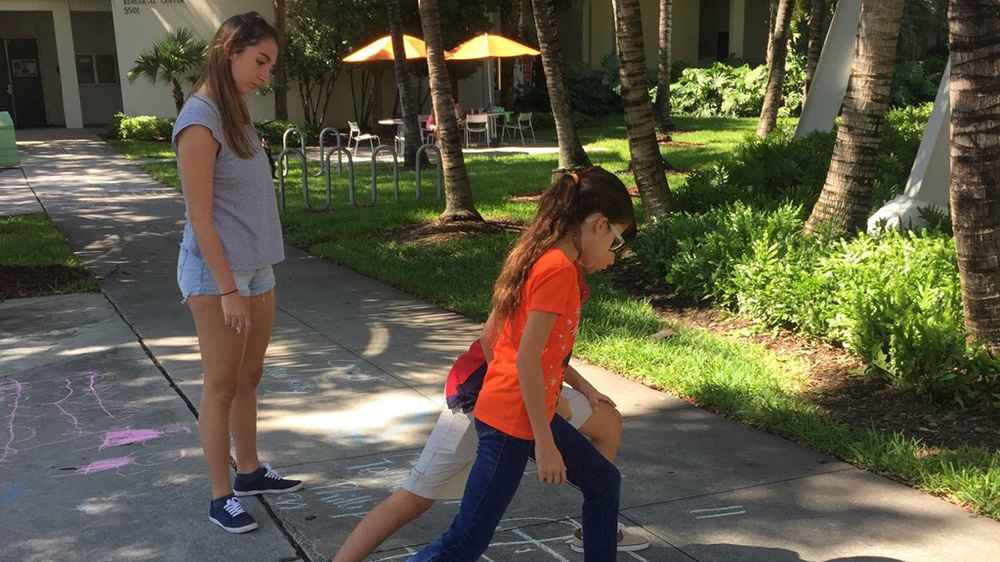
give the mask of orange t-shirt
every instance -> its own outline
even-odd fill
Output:
[[[514,437],[527,440],[533,440],[533,434],[521,391],[516,364],[518,347],[529,311],[551,312],[558,315],[541,355],[546,404],[549,420],[554,415],[563,380],[565,366],[564,361],[570,354],[576,337],[580,318],[581,294],[578,281],[579,275],[577,267],[561,250],[551,249],[542,255],[532,267],[521,293],[520,303],[514,314],[507,320],[493,348],[493,360],[489,365],[474,413],[477,419]]]

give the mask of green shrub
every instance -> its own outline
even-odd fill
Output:
[[[278,120],[272,120],[270,121],[255,121],[254,124],[258,129],[268,136],[272,147],[277,151],[281,150],[284,133],[290,128],[297,128],[301,130],[308,144],[318,143],[318,131],[314,130],[310,125]],[[299,141],[297,135],[289,135],[289,143],[296,146]]]
[[[141,116],[127,116],[120,112],[115,115],[113,122],[108,125],[107,130],[109,136],[124,140],[141,140],[145,141],[170,140],[175,119],[169,118],[163,118],[145,115]]]
[[[944,71],[946,60],[942,57],[930,57],[926,61],[900,62],[895,65],[890,95],[892,105],[898,107],[931,102],[935,99]]]
[[[768,66],[762,65],[752,67],[747,64],[735,66],[719,62],[707,68],[690,67],[684,69],[676,83],[671,86],[671,101],[674,112],[701,117],[719,116],[728,117],[758,117],[762,109],[769,72]],[[804,62],[800,56],[791,53],[787,59],[782,103],[779,116],[798,115],[803,104]]]

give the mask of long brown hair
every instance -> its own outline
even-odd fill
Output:
[[[613,174],[599,167],[590,167],[576,173],[564,175],[545,191],[541,197],[537,214],[527,225],[506,259],[494,287],[492,306],[492,313],[496,327],[501,330],[506,320],[514,314],[520,302],[522,290],[531,268],[541,255],[553,247],[569,233],[578,236],[580,224],[593,213],[601,213],[612,223],[625,223],[629,225],[623,235],[628,241],[636,235],[634,211],[631,198],[624,184]]]
[[[210,45],[208,55],[200,77],[193,87],[192,93],[206,85],[219,110],[222,127],[227,144],[240,158],[247,159],[252,157],[258,149],[248,135],[246,127],[251,121],[243,96],[237,90],[231,71],[230,58],[266,38],[277,40],[276,30],[255,11],[233,16],[226,20],[217,31]]]

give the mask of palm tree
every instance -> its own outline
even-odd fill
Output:
[[[808,95],[809,89],[812,83],[825,40],[825,37],[823,33],[825,28],[824,24],[827,14],[827,9],[826,0],[810,0],[810,12],[808,22],[808,36],[807,59],[806,74],[804,90],[804,95]]]
[[[273,7],[275,15],[275,22],[274,26],[277,33],[278,58],[273,68],[274,115],[277,120],[287,121],[288,117],[287,90],[287,70],[285,62],[285,57],[287,9],[286,0],[273,0]]]
[[[522,0],[502,0],[499,8],[500,24],[500,31],[503,36],[516,40],[520,40],[520,27],[522,4]],[[514,67],[512,63],[501,65],[501,103],[503,107],[510,108],[514,105],[514,89],[513,85]]]
[[[127,74],[130,84],[142,76],[154,84],[158,82],[170,83],[173,87],[172,93],[176,108],[179,115],[184,102],[184,96],[181,82],[186,78],[190,78],[193,73],[200,68],[207,55],[207,42],[197,39],[189,29],[181,27],[165,35],[153,45],[152,50],[141,53],[134,66]]]
[[[653,112],[649,97],[641,23],[641,17],[639,0],[613,0],[616,32],[619,48],[622,100],[634,176],[647,217],[663,218],[675,208],[675,202],[669,188],[653,122]]]
[[[401,100],[404,137],[404,166],[412,169],[416,163],[416,153],[421,143],[416,95],[406,61],[403,42],[402,21],[399,0],[386,0],[388,20],[394,55],[394,66],[397,84]]]
[[[552,172],[553,180],[567,171],[582,169],[591,166],[591,162],[580,141],[572,117],[572,112],[564,74],[564,65],[555,24],[555,16],[551,0],[532,0],[533,13],[541,55],[559,147],[558,168]]]
[[[657,95],[653,110],[655,124],[658,136],[668,138],[667,133],[675,127],[670,118],[671,111],[670,94],[672,53],[671,49],[672,31],[672,0],[659,0],[658,64]]]
[[[472,192],[462,151],[460,133],[454,111],[449,74],[445,62],[437,0],[419,0],[419,10],[426,48],[430,87],[445,179],[446,207],[439,219],[444,221],[483,220],[475,207]]]
[[[966,327],[970,335],[985,343],[993,356],[1000,352],[1000,302],[996,299],[1000,288],[1000,85],[995,71],[1000,65],[1000,52],[996,47],[996,37],[1000,36],[1000,14],[995,0],[951,0],[949,12],[951,75],[951,136],[952,180],[950,192],[951,213],[961,281]]]
[[[851,234],[864,228],[870,209],[872,186],[875,176],[878,150],[881,143],[885,118],[888,108],[903,4],[903,0],[862,0],[861,10],[854,58],[842,115],[830,167],[819,199],[813,209],[805,227],[807,233],[813,233],[823,221],[833,221],[836,230],[845,234]]]
[[[773,33],[770,39],[770,69],[768,81],[756,136],[763,138],[771,133],[776,123],[777,115],[782,100],[787,48],[787,38],[794,5],[793,0],[780,0],[777,9]]]

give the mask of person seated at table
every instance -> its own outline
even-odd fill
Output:
[[[452,96],[451,98],[454,108],[454,113],[460,129],[465,127],[466,121],[466,115],[461,105]],[[426,127],[427,130],[433,132],[437,130],[434,112],[432,111],[427,122]]]

